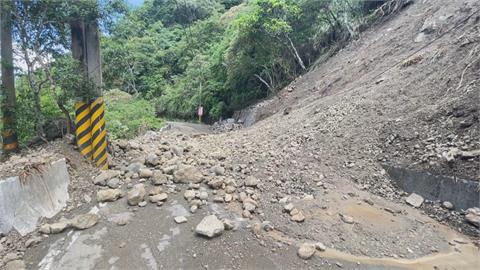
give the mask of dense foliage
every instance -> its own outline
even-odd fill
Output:
[[[320,55],[334,52],[348,40],[358,34],[360,28],[369,22],[369,12],[385,1],[339,0],[147,0],[139,7],[129,10],[124,0],[106,0],[56,1],[45,0],[23,1],[14,1],[14,40],[18,45],[17,53],[27,66],[17,70],[17,84],[19,133],[22,141],[43,133],[42,126],[52,118],[72,118],[74,99],[89,92],[93,86],[78,72],[80,63],[72,58],[69,51],[70,37],[69,23],[74,19],[87,18],[99,20],[102,32],[101,47],[103,68],[104,90],[109,97],[125,92],[133,96],[129,99],[112,101],[107,104],[107,126],[113,138],[134,136],[144,129],[158,128],[163,122],[155,117],[193,119],[199,105],[204,106],[207,120],[216,120],[276,92],[314,64]],[[110,89],[120,89],[109,93]]]
[[[382,2],[351,0],[255,0],[250,1],[230,0],[190,0],[186,1],[166,0],[146,0],[142,6],[129,12],[112,27],[110,33],[102,39],[102,49],[104,60],[104,74],[107,88],[117,88],[132,93],[139,93],[148,99],[156,101],[157,113],[173,117],[192,118],[199,104],[204,106],[211,120],[228,114],[276,91],[300,74],[317,59],[319,55],[339,46],[345,41],[358,33],[358,27],[366,22],[368,12]]]

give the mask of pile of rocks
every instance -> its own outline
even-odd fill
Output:
[[[218,121],[213,124],[212,127],[215,132],[226,132],[236,130],[243,128],[243,121],[241,120],[236,121],[234,118],[229,118],[227,119]]]

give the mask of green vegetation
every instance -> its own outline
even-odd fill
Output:
[[[17,116],[21,141],[43,133],[42,126],[52,118],[73,118],[73,103],[76,98],[88,99],[94,87],[79,70],[80,63],[73,59],[69,51],[70,23],[72,19],[89,18],[98,19],[101,23],[102,35],[101,44],[103,80],[107,103],[107,126],[111,138],[132,137],[145,130],[160,128],[163,120],[156,117],[194,119],[197,108],[201,105],[206,109],[204,119],[211,121],[231,115],[234,111],[275,93],[310,68],[322,54],[335,52],[372,20],[370,12],[385,1],[336,0],[145,0],[144,4],[129,11],[123,0],[99,0],[65,1],[61,6],[52,1],[40,0],[36,1],[14,1],[14,40],[20,45],[22,58],[27,59],[27,68],[20,71],[16,79],[18,103]]]
[[[163,121],[155,116],[155,109],[153,103],[141,98],[134,98],[124,92],[117,90],[112,90],[105,95],[106,111],[105,119],[106,118],[107,129],[109,132],[109,138],[113,139],[124,138],[131,138],[146,131],[159,129],[163,125]]]
[[[103,38],[102,44],[106,85],[110,88],[117,88],[130,93],[139,93],[147,99],[155,100],[158,113],[170,117],[193,118],[197,107],[201,104],[205,107],[208,119],[213,120],[230,114],[235,110],[246,106],[254,101],[272,94],[301,74],[323,53],[339,48],[349,39],[358,34],[359,26],[366,23],[367,14],[383,1],[333,0],[255,0],[249,1],[191,0],[186,2],[171,0],[148,0],[140,7],[130,11],[112,27],[111,33]]]

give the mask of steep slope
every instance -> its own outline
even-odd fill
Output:
[[[256,125],[255,129],[286,129],[300,125],[309,125],[310,134],[324,133],[314,143],[322,142],[329,137],[343,149],[350,149],[351,154],[362,154],[363,158],[368,158],[412,164],[432,171],[462,176],[478,180],[478,159],[454,162],[448,165],[442,160],[442,154],[455,147],[465,150],[479,150],[478,108],[479,96],[480,39],[479,4],[475,1],[416,1],[401,14],[370,30],[333,57],[293,83],[273,99],[257,105],[259,118],[271,117]],[[282,111],[291,106],[291,113],[284,117]],[[376,149],[365,149],[367,144],[376,144]]]

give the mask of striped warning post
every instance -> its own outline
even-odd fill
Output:
[[[98,167],[104,169],[108,169],[107,156],[107,144],[105,122],[104,116],[105,112],[105,105],[102,97],[98,97],[90,104],[91,122],[91,132],[92,148],[93,160]]]
[[[82,155],[89,160],[92,160],[91,130],[90,107],[88,103],[82,102],[76,102],[75,105],[75,121],[76,127],[75,131],[77,140],[77,144]]]
[[[9,128],[12,126],[13,120],[12,112],[8,111],[4,113],[3,119],[3,123],[4,129],[2,133],[3,143],[3,150],[7,153],[12,151],[16,151],[18,148],[18,140],[16,130],[13,128]]]

